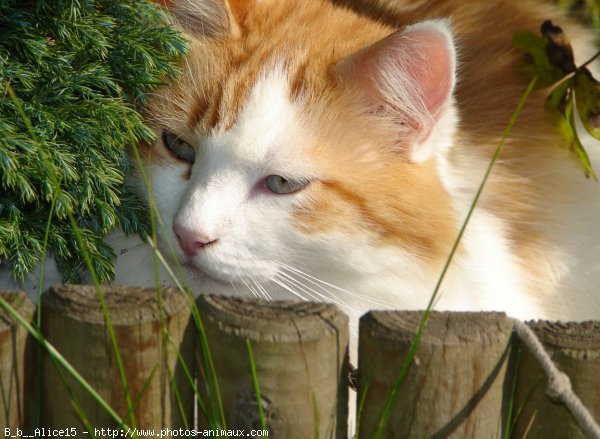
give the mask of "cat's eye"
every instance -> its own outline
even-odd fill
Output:
[[[162,135],[162,139],[165,147],[179,159],[193,164],[195,160],[196,153],[194,147],[188,143],[183,140],[179,137],[172,133],[167,131],[163,131]]]
[[[285,179],[284,177],[277,175],[270,175],[266,178],[265,183],[266,187],[272,192],[276,194],[290,194],[298,191],[306,187],[309,183],[309,181],[303,180]]]

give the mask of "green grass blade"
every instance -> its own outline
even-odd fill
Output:
[[[83,425],[87,427],[89,432],[90,423],[86,415],[83,410],[79,401],[61,366],[53,357],[49,355],[49,359],[51,360],[54,367],[65,387],[70,397],[71,401],[71,405],[78,416]]]
[[[56,201],[59,191],[56,191],[51,202],[51,206],[46,225],[42,248],[42,258],[40,266],[40,270],[37,295],[38,304],[40,304],[42,299],[42,294],[44,285],[43,281],[45,274],[47,254],[47,250],[49,237],[50,228],[56,205]],[[41,327],[41,317],[42,307],[38,305],[36,316],[36,323],[38,327]],[[60,188],[61,181],[57,182]]]
[[[74,400],[72,400],[72,403],[74,410],[78,416],[81,422],[92,437],[95,437],[94,432],[94,428],[89,421],[87,417],[79,405],[74,404]]]
[[[183,405],[178,387],[168,363],[169,349],[169,341],[175,350],[178,359],[182,359],[178,348],[173,342],[170,337],[165,319],[166,318],[163,301],[162,290],[160,287],[160,278],[158,270],[158,259],[155,252],[153,255],[156,289],[157,301],[159,312],[159,321],[161,329],[161,341],[163,357],[162,359],[165,365],[168,377],[177,403],[178,409],[183,420],[185,429],[189,431],[189,423]],[[152,217],[152,231],[154,237],[155,235],[155,224]]]
[[[368,393],[370,385],[369,381],[365,386],[358,404],[356,419],[356,435],[357,439],[358,439],[358,435],[360,431],[360,424],[365,402],[366,401],[366,397]]]
[[[183,421],[185,430],[190,430],[189,425],[190,426],[183,403],[178,387],[171,370],[167,367],[167,371],[169,379],[179,411]]]
[[[122,417],[126,419],[134,414],[134,412],[140,404],[141,400],[147,391],[152,380],[154,376],[158,369],[158,363],[152,369],[150,374],[144,382],[140,391],[133,402],[131,408],[129,408],[127,413]]]
[[[542,377],[539,377],[536,381],[531,387],[528,391],[524,399],[521,403],[517,409],[516,413],[512,422],[509,439],[513,437],[514,429],[522,415],[525,407],[532,397],[537,388],[541,385],[542,381]],[[530,427],[526,428],[529,432]]]
[[[320,439],[320,433],[319,429],[320,423],[320,418],[318,408],[318,406],[314,392],[312,394],[313,418],[314,417],[315,432],[314,437],[316,439]]]
[[[507,417],[504,428],[504,439],[511,439],[513,431],[516,420],[513,422],[514,401],[516,396],[516,391],[518,383],[518,371],[520,363],[522,351],[517,348],[516,357],[512,369],[512,377],[511,390],[510,397],[507,409]]]
[[[267,428],[266,420],[264,412],[262,405],[262,399],[260,390],[259,385],[255,362],[252,349],[250,340],[246,337],[246,347],[248,352],[248,356],[250,365],[252,380],[253,387],[256,398],[258,408],[260,425],[261,429],[266,430]]]
[[[178,349],[176,349],[175,344],[169,338],[169,341],[176,350],[176,356],[177,354],[178,360],[178,364],[181,366],[188,383],[191,387],[197,399],[199,405],[199,409],[202,411],[205,416],[207,415],[206,406],[200,398],[199,392],[193,376],[189,368],[181,354]]]
[[[47,247],[51,223],[54,213],[58,191],[56,192],[53,197],[51,204],[50,211],[46,225],[42,249],[42,258],[41,262],[37,295],[36,324],[38,328],[41,328],[42,310],[41,301],[42,303],[43,281],[45,274],[47,254]],[[41,425],[41,369],[36,367],[35,386],[35,406],[33,419],[34,425],[37,426]],[[36,364],[41,364],[41,350],[36,349]],[[60,185],[60,180],[58,184]]]

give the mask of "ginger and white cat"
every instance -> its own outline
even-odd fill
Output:
[[[426,306],[494,150],[530,78],[522,72],[523,55],[511,45],[514,33],[525,30],[537,32],[543,20],[552,19],[572,40],[578,65],[595,53],[592,33],[541,2],[488,0],[465,2],[454,0],[390,1],[262,0],[172,0],[166,2],[191,41],[182,75],[157,92],[147,116],[157,135],[155,144],[139,146],[151,182],[152,192],[166,228],[158,243],[164,255],[170,256],[169,241],[194,293],[206,292],[269,298],[331,301],[350,314],[354,327],[359,316],[371,308],[422,309]],[[569,320],[600,319],[600,185],[584,176],[543,104],[549,90],[534,91],[510,136],[473,215],[444,283],[435,309],[504,311],[515,317]],[[153,286],[155,272],[150,248],[136,239],[116,233],[109,238],[118,255],[116,283]],[[588,150],[594,167],[600,171],[600,148],[592,144]],[[139,170],[136,174],[141,191],[148,193]],[[163,271],[163,282],[172,283]]]

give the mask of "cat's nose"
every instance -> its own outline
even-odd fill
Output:
[[[173,224],[173,230],[178,240],[181,247],[187,256],[193,256],[199,253],[204,248],[215,243],[218,240],[212,238],[207,235],[187,228],[178,224]]]

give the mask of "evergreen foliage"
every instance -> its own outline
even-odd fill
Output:
[[[114,251],[102,241],[102,237],[118,225],[127,233],[147,233],[148,221],[145,206],[124,182],[128,166],[126,146],[152,140],[153,135],[139,114],[147,100],[147,94],[166,77],[177,73],[177,61],[185,53],[185,41],[167,22],[166,18],[156,5],[146,0],[0,0],[0,185],[0,261],[8,261],[13,276],[22,280],[41,260],[48,220],[48,248],[55,258],[65,282],[77,281],[85,270],[84,259],[69,216],[75,219],[99,280],[105,282],[113,277]]]

